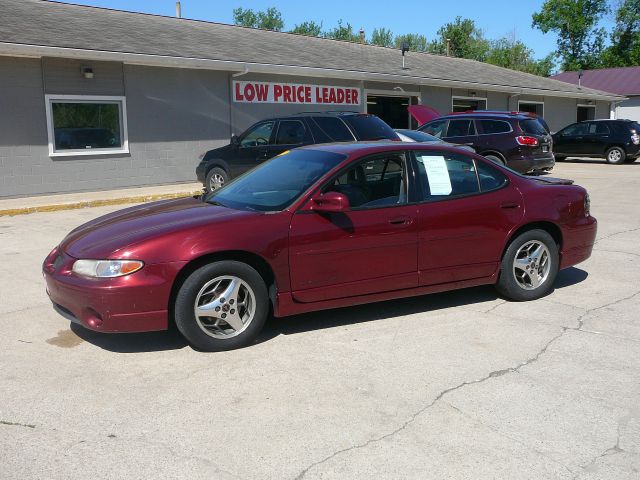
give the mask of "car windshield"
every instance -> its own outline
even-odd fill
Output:
[[[209,203],[240,210],[277,211],[285,209],[326,173],[345,159],[345,155],[329,152],[304,149],[288,151],[246,173],[210,195],[204,200]]]
[[[379,118],[373,115],[356,115],[344,116],[343,118],[355,132],[357,139],[361,141],[374,140],[381,140],[385,139],[392,140],[399,140],[399,137],[395,133],[391,127]]]
[[[417,142],[439,142],[442,140],[434,136],[421,131],[416,130],[402,129],[397,129],[396,132],[404,135]]]
[[[521,120],[519,123],[521,128],[524,133],[532,135],[546,135],[547,132],[541,123],[536,119],[530,119],[526,120]]]

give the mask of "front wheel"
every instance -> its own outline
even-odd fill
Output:
[[[626,152],[622,148],[618,147],[611,147],[606,154],[606,159],[608,163],[613,164],[621,164],[625,162],[626,158]]]
[[[496,287],[499,293],[512,300],[519,301],[535,300],[548,294],[551,290],[559,269],[559,261],[558,246],[549,233],[543,230],[535,229],[519,234],[510,244],[503,255],[499,279]]]
[[[233,349],[245,346],[252,342],[261,331],[269,311],[269,303],[266,285],[259,273],[249,265],[235,261],[220,261],[203,266],[193,272],[184,282],[177,294],[174,307],[176,325],[178,329],[191,345],[202,351],[220,351]]]
[[[205,187],[208,193],[209,193],[223,187],[229,180],[229,176],[227,172],[222,168],[218,167],[214,167],[207,173],[205,183]]]

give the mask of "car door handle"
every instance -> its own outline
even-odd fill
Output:
[[[267,150],[263,150],[259,151],[259,156],[263,158],[267,158],[269,153],[269,151]]]
[[[499,206],[504,209],[518,208],[520,206],[519,203],[515,202],[504,202]]]
[[[399,217],[393,218],[389,220],[389,224],[396,225],[401,225],[405,224],[407,225],[412,223],[412,219],[410,217],[406,217],[402,216],[404,217]]]

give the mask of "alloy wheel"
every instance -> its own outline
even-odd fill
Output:
[[[518,249],[513,264],[513,275],[518,285],[525,290],[534,290],[541,286],[548,278],[551,267],[550,254],[548,249],[545,244],[537,240],[528,241]]]
[[[224,186],[225,181],[224,177],[220,174],[216,173],[217,174],[212,175],[210,181],[210,190],[213,191],[218,189]]]
[[[235,337],[247,329],[255,315],[256,297],[250,286],[240,278],[233,276],[220,276],[206,283],[200,290],[195,300],[194,311],[196,321],[199,327],[209,336],[221,339],[225,339]]]

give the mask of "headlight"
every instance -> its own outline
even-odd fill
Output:
[[[104,278],[110,278],[124,276],[135,272],[141,269],[144,265],[143,261],[131,260],[88,260],[83,259],[75,261],[73,265],[72,270],[75,274],[87,277]]]

